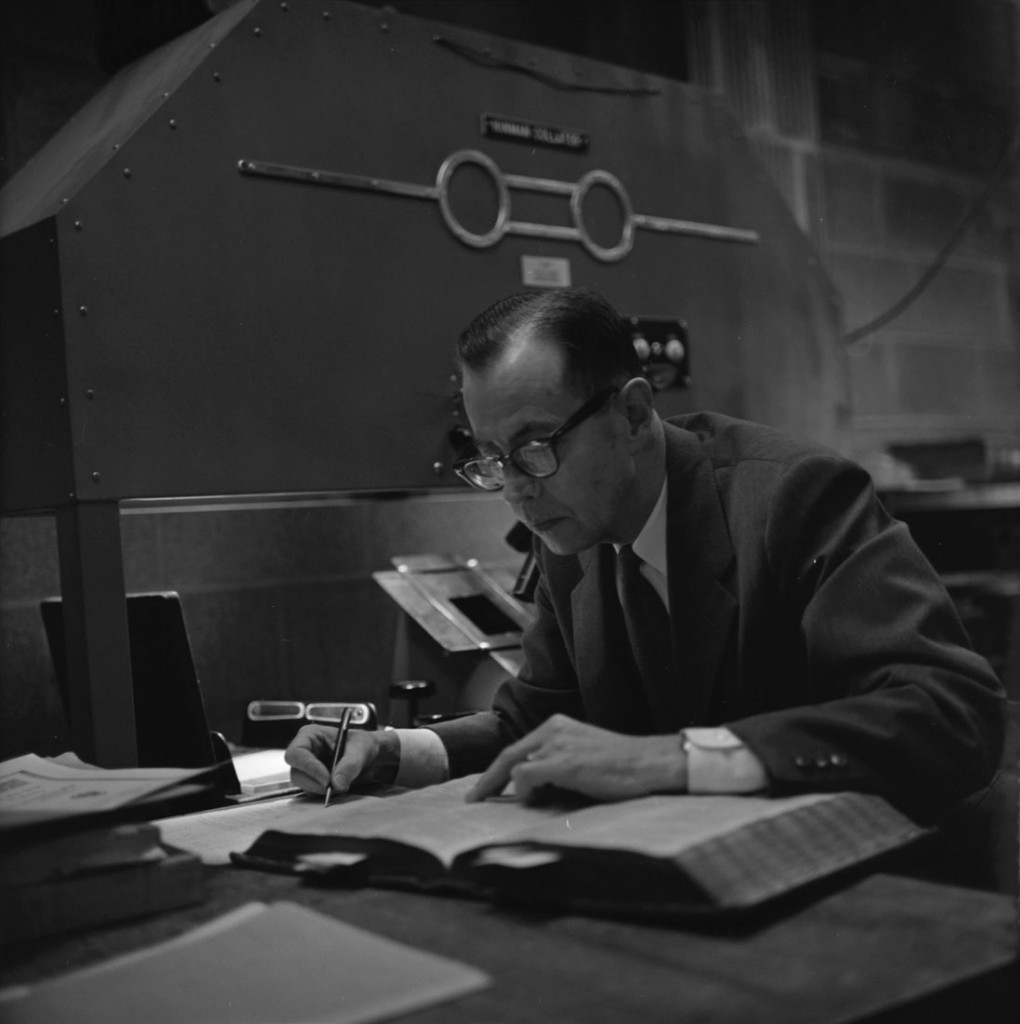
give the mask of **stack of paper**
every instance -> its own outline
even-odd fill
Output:
[[[53,760],[29,754],[0,764],[0,945],[124,919],[196,902],[205,895],[200,861],[192,855],[165,847],[158,826],[126,819],[140,813],[146,801],[188,784],[196,771],[173,769],[138,769],[106,770],[87,765],[70,754]]]

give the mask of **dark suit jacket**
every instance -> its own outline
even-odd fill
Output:
[[[499,749],[559,712],[617,731],[641,734],[672,732],[688,725],[726,724],[763,760],[775,792],[845,789],[879,792],[913,808],[943,804],[988,784],[1001,754],[1005,716],[1003,689],[985,660],[973,652],[945,588],[901,524],[884,512],[865,470],[829,450],[796,442],[774,430],[705,412],[667,420],[668,531],[667,550],[674,671],[666,682],[649,683],[636,672],[615,594],[612,546],[602,545],[568,558],[537,547],[542,576],[536,595],[536,620],[523,639],[526,668],[497,692],[492,711],[434,726],[446,745],[454,775],[483,769]]]

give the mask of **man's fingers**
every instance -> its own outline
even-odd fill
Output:
[[[291,768],[292,781],[304,788],[308,788],[299,778],[304,778],[320,791],[324,791],[329,779],[329,769],[311,751],[298,747],[290,747],[285,752],[285,761]]]
[[[480,777],[468,792],[465,798],[467,802],[479,802],[502,792],[509,780],[509,772],[499,768],[494,762]]]
[[[549,750],[543,748],[544,737],[537,731],[502,751],[478,780],[466,796],[468,802],[480,801],[502,792],[509,783],[513,780],[516,797],[526,802],[532,799],[535,790],[555,780],[554,775],[559,774],[553,766]]]
[[[533,734],[506,748],[497,756],[489,767],[480,777],[466,796],[467,802],[476,802],[501,793],[510,780],[513,768],[534,753],[538,745]]]
[[[284,756],[285,761],[292,769],[292,781],[308,792],[323,792],[329,781],[329,764],[335,730],[318,724],[312,724],[302,727],[285,751]],[[299,776],[306,780],[301,782]]]
[[[555,780],[557,773],[549,761],[526,758],[512,768],[511,774],[517,799],[525,803],[541,803],[545,793]]]
[[[304,792],[318,794],[324,792],[326,787],[325,781],[319,781],[301,770],[292,766],[290,776],[292,785],[301,788]],[[323,772],[325,775],[325,768]]]
[[[363,770],[365,760],[364,753],[348,748],[344,753],[333,772],[332,785],[337,792],[347,792]]]

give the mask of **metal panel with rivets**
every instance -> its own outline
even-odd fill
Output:
[[[459,414],[451,349],[457,333],[481,307],[522,287],[593,286],[626,314],[660,389],[660,412],[710,408],[771,423],[840,446],[844,380],[835,294],[807,242],[718,97],[647,74],[382,10],[331,0],[315,3],[242,0],[113,78],[0,192],[0,513],[55,508],[68,658],[72,742],[78,754],[105,767],[137,763],[119,516],[124,499],[342,492],[366,496],[462,486],[450,466],[466,428]]]
[[[662,411],[709,407],[770,422],[838,444],[841,377],[832,291],[801,234],[718,100],[673,81],[347,2],[283,3],[241,3],[120,75],[4,190],[3,245],[48,218],[58,257],[41,277],[27,260],[6,269],[11,287],[50,307],[59,295],[62,336],[59,373],[66,379],[69,452],[74,478],[46,491],[92,500],[174,495],[397,490],[460,485],[449,469],[456,406],[450,351],[457,332],[483,305],[530,282],[595,285],[629,315],[679,319],[688,329],[690,387],[662,391]],[[34,428],[22,405],[4,418],[4,444],[24,467],[52,439]],[[41,490],[20,473],[3,487],[6,511],[37,503]],[[5,309],[4,346],[24,350],[37,347],[31,317],[12,324]]]

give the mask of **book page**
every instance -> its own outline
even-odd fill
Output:
[[[206,864],[228,864],[230,852],[243,852],[265,831],[274,830],[293,834],[332,835],[363,839],[385,839],[405,843],[427,851],[448,867],[459,853],[486,843],[496,842],[524,828],[535,826],[563,813],[561,808],[525,806],[510,797],[497,797],[481,803],[466,804],[465,797],[478,775],[420,789],[384,796],[346,794],[334,798],[329,808],[323,808],[321,797],[301,796],[270,800],[157,820],[165,843],[201,857]]]
[[[794,809],[826,802],[836,798],[839,794],[807,794],[786,798],[715,795],[668,795],[664,794],[582,808],[558,819],[526,830],[514,837],[515,841],[539,842],[574,847],[629,850],[653,857],[674,857],[707,841],[735,832],[751,823],[788,813]]]
[[[502,796],[476,803],[465,803],[465,797],[479,776],[474,775],[412,791],[370,804],[351,804],[324,830],[321,821],[306,820],[300,827],[288,831],[319,834],[333,834],[350,838],[391,840],[427,851],[448,868],[458,854],[479,846],[508,839],[522,830],[535,827],[563,815],[563,808],[554,806],[528,806],[509,796]]]
[[[274,830],[289,832],[333,832],[339,814],[344,806],[360,801],[373,802],[383,798],[364,794],[347,794],[334,797],[329,807],[324,809],[322,797],[303,795],[265,800],[161,819],[154,822],[159,828],[163,841],[172,846],[200,857],[204,863],[212,865],[230,864],[230,853],[243,851],[265,831]]]

